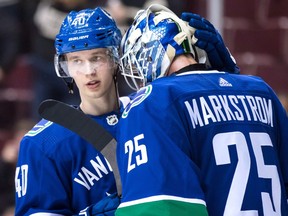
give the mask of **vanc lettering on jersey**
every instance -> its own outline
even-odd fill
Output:
[[[97,161],[91,160],[90,161],[91,166],[92,164],[93,170],[83,167],[82,166],[81,171],[78,172],[78,176],[79,178],[74,177],[74,181],[85,187],[89,191],[94,184],[94,181],[99,181],[103,176],[103,174],[107,175],[110,172],[112,172],[112,169],[107,160],[106,161],[108,168],[105,166],[103,162],[99,156],[98,157],[97,155],[96,160]]]
[[[185,101],[184,103],[189,113],[191,122],[194,129],[198,126],[201,127],[213,123],[227,121],[251,121],[260,122],[268,125],[273,127],[273,114],[272,103],[271,99],[264,98],[259,96],[241,95],[211,95],[207,96],[203,96],[198,98],[195,98],[190,101]]]

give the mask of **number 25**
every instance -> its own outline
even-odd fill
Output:
[[[214,136],[213,141],[213,145],[216,162],[217,165],[231,164],[228,146],[231,145],[235,145],[238,156],[238,162],[234,174],[227,200],[223,216],[240,215],[248,216],[253,215],[258,215],[257,210],[241,210],[242,205],[247,183],[248,181],[251,163],[251,158],[246,140],[244,134],[240,132],[231,132],[229,133],[221,133]],[[254,155],[255,156],[258,173],[259,178],[271,179],[272,197],[272,201],[268,192],[261,192],[262,203],[264,215],[271,216],[280,215],[281,209],[281,199],[280,182],[276,165],[265,165],[261,146],[273,146],[270,138],[267,133],[249,133]],[[273,209],[273,204],[274,202],[275,212]]]
[[[125,144],[125,154],[129,153],[128,154],[128,162],[127,173],[131,171],[132,169],[136,168],[136,165],[138,166],[142,164],[147,163],[148,160],[146,146],[143,144],[139,144],[139,140],[144,139],[144,135],[142,134],[139,135],[134,137],[133,142],[132,140],[128,140]],[[133,160],[131,159],[135,156],[136,162],[136,164],[131,161]],[[136,154],[136,157],[135,155]]]

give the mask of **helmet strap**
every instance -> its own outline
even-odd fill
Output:
[[[118,85],[117,76],[119,73],[119,65],[116,69],[114,74],[113,77],[115,88],[116,93],[116,97],[117,111],[121,112],[120,111],[120,106],[119,99],[120,101],[119,96]]]
[[[199,57],[197,52],[196,49],[195,45],[192,45],[192,48],[194,52],[193,53],[196,55],[194,56],[193,57],[198,64],[199,62]],[[192,53],[190,54],[194,55]]]
[[[69,94],[73,94],[74,92],[74,80],[72,77],[71,80],[70,80],[63,78],[63,80],[68,88],[68,92]]]

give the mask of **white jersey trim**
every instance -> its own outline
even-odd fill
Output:
[[[219,74],[225,74],[228,72],[223,72],[215,70],[207,70],[201,71],[203,70],[199,71],[201,70],[197,71],[189,71],[178,74],[176,75],[179,76],[194,74],[216,74],[214,73]]]
[[[145,203],[158,201],[165,200],[171,200],[185,202],[190,203],[201,204],[205,206],[206,206],[206,202],[204,200],[192,198],[186,198],[174,196],[166,195],[160,195],[156,196],[153,196],[136,200],[131,201],[122,203],[119,206],[119,208],[131,206],[133,205]]]
[[[130,98],[127,96],[123,96],[119,98],[123,105],[123,108],[127,108],[126,107],[129,103],[130,102]]]

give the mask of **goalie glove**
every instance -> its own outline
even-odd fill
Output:
[[[225,45],[223,40],[220,34],[210,22],[202,17],[200,15],[186,12],[181,14],[181,19],[188,22],[191,27],[195,28],[195,32],[192,39],[194,45],[203,50],[207,53],[208,58],[212,68],[221,71],[229,72],[230,73],[239,74],[240,70],[236,63],[234,58],[229,51]]]
[[[114,216],[115,214],[115,212],[118,207],[120,203],[121,199],[117,194],[118,193],[114,193],[102,199],[102,200],[95,204],[93,204],[89,206],[83,210],[79,212],[78,216]]]

